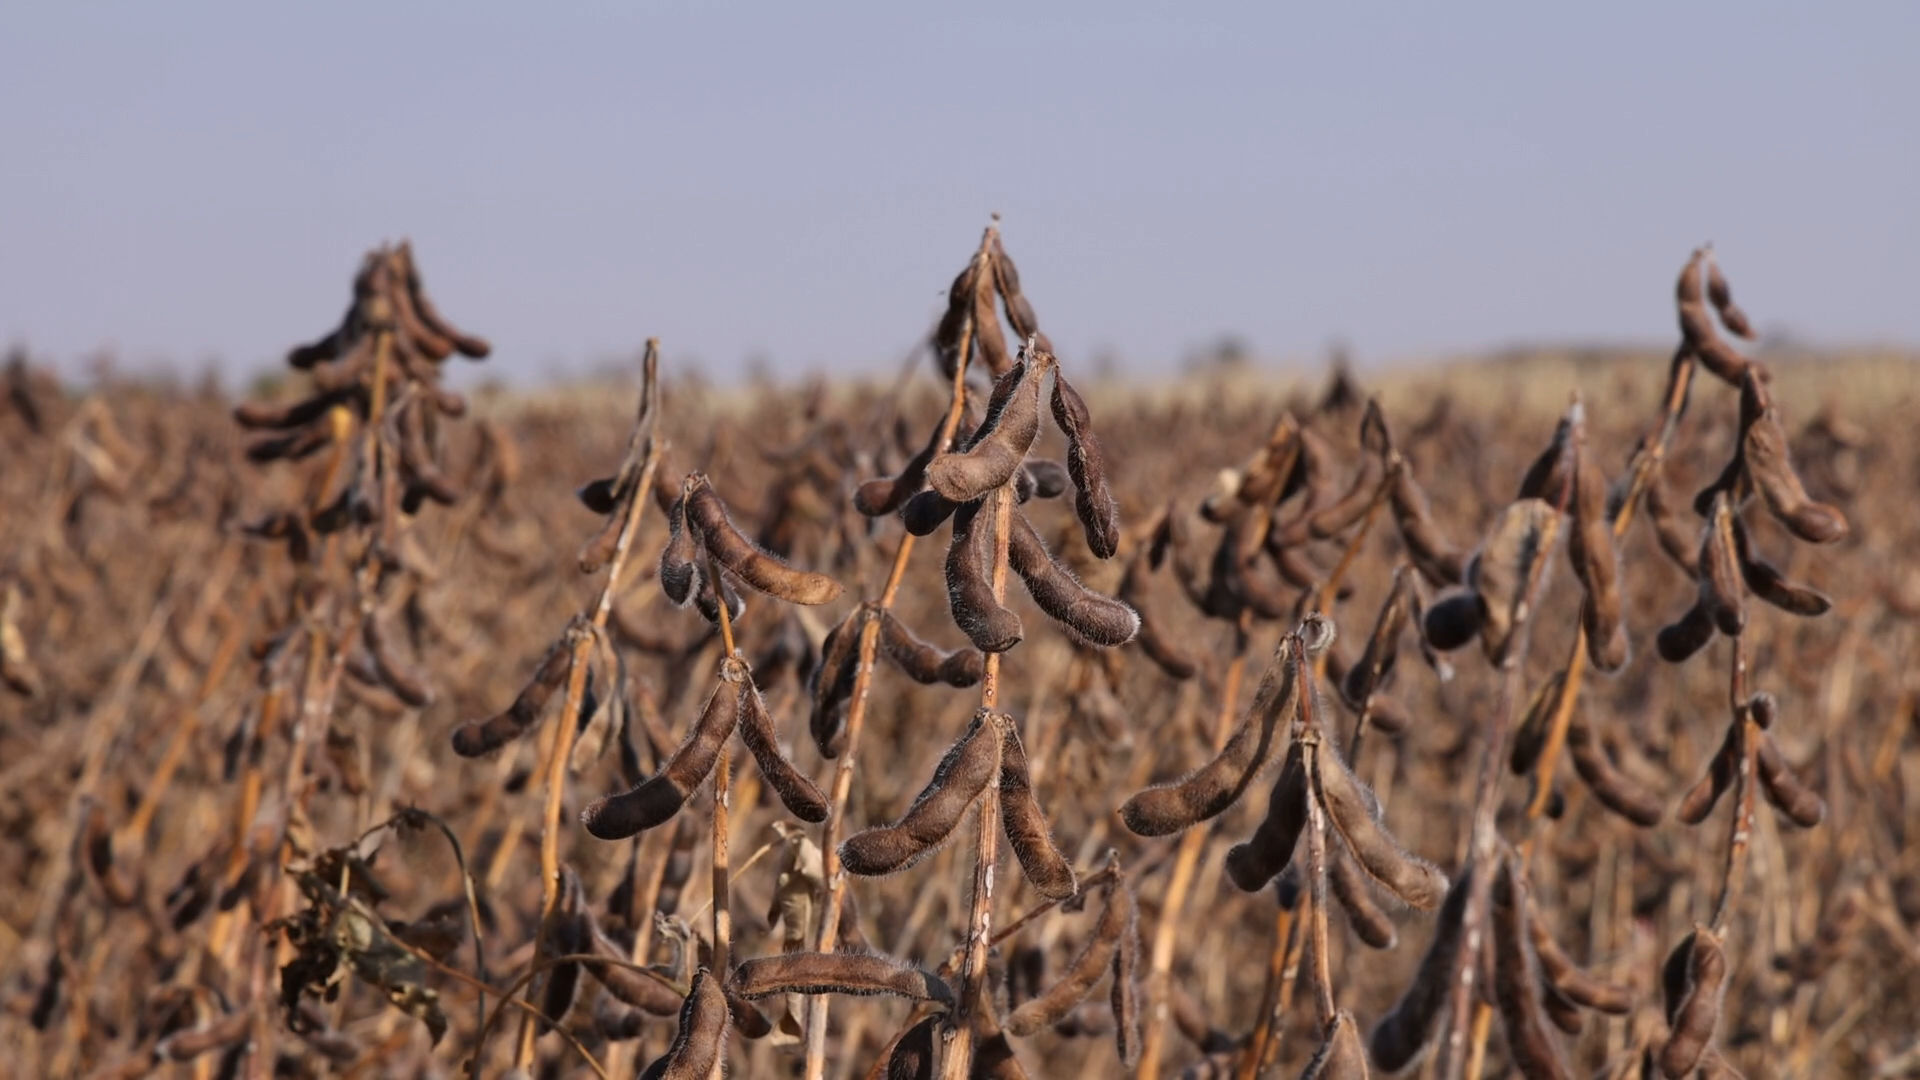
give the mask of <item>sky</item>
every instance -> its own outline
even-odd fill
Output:
[[[1402,362],[1529,343],[1670,342],[1672,279],[1693,246],[1713,241],[1739,298],[1761,327],[1836,346],[1920,341],[1920,3],[1882,3],[1018,4],[665,3],[0,3],[0,339],[73,369],[106,351],[124,368],[258,372],[336,323],[362,252],[410,236],[431,295],[452,320],[495,341],[489,373],[517,381],[590,373],[660,335],[668,359],[724,379],[757,367],[781,373],[891,371],[923,336],[993,211],[1056,351],[1154,374],[1232,336],[1261,358],[1307,360],[1344,340],[1363,363]]]

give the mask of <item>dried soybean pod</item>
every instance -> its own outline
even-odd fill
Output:
[[[622,963],[583,963],[586,972],[611,995],[623,1003],[655,1016],[675,1015],[681,1007],[682,999],[663,978],[642,973],[624,965],[628,958],[628,951],[610,938],[593,918],[590,912],[584,912],[588,921],[589,947],[575,951],[588,952],[605,959]]]
[[[1739,764],[1739,724],[1729,725],[1722,743],[1711,760],[1707,771],[1686,794],[1676,812],[1677,818],[1685,824],[1697,825],[1709,815],[1719,799],[1732,786]]]
[[[969,807],[987,790],[999,774],[1002,737],[999,718],[984,710],[977,711],[966,732],[943,755],[928,785],[922,790],[896,824],[868,829],[849,837],[840,847],[842,865],[855,876],[878,876],[904,869],[939,847],[952,835]]]
[[[1068,899],[1078,891],[1078,883],[1071,862],[1054,842],[1049,826],[1033,792],[1027,757],[1012,718],[1002,716],[1000,725],[1003,731],[998,785],[1002,821],[1006,835],[1027,880],[1043,898],[1056,901]]]
[[[1329,882],[1331,895],[1347,913],[1349,922],[1362,942],[1375,949],[1391,949],[1397,944],[1397,932],[1393,923],[1374,901],[1360,872],[1345,849],[1336,844],[1329,853]]]
[[[901,522],[907,532],[918,537],[930,535],[956,513],[960,506],[930,490],[923,490],[907,499],[900,511]]]
[[[1614,766],[1590,725],[1577,715],[1570,720],[1566,735],[1566,743],[1576,771],[1603,805],[1629,821],[1642,827],[1651,827],[1661,820],[1664,810],[1660,800]]]
[[[1742,577],[1749,591],[1757,598],[1788,613],[1803,617],[1817,617],[1831,610],[1832,602],[1826,595],[1814,589],[1794,584],[1786,580],[1779,570],[1762,559],[1743,553],[1741,560]]]
[[[1571,1076],[1546,1026],[1541,1001],[1542,984],[1532,951],[1523,896],[1524,888],[1509,858],[1503,859],[1493,889],[1492,938],[1494,961],[1493,990],[1513,1061],[1523,1077],[1557,1080]]]
[[[1431,647],[1442,652],[1456,650],[1471,642],[1481,631],[1483,620],[1478,599],[1472,592],[1461,591],[1448,594],[1427,608],[1422,624],[1425,639]]]
[[[1448,887],[1447,878],[1436,866],[1407,853],[1373,816],[1378,804],[1330,746],[1324,744],[1311,763],[1310,790],[1317,791],[1327,811],[1328,820],[1355,857],[1359,865],[1376,882],[1410,906],[1429,911],[1441,904]]]
[[[822,574],[798,570],[759,548],[738,531],[727,514],[726,508],[703,475],[695,474],[682,483],[687,523],[698,533],[708,552],[724,567],[753,588],[787,602],[805,605],[820,605],[836,599],[844,589],[839,583]]]
[[[1005,1023],[1006,1032],[1017,1037],[1030,1036],[1062,1020],[1089,995],[1108,970],[1127,926],[1128,891],[1123,881],[1108,887],[1099,919],[1079,952],[1060,978],[1039,995],[1023,1003],[1009,1014]]]
[[[1670,664],[1682,663],[1689,657],[1707,647],[1707,642],[1713,641],[1713,612],[1703,598],[1695,602],[1679,620],[1661,628],[1654,642],[1662,660]]]
[[[990,374],[996,377],[1008,371],[1012,363],[1006,344],[1005,333],[995,309],[994,292],[984,287],[974,290],[974,309],[973,313],[975,354],[980,357]]]
[[[1025,476],[1031,485],[1031,498],[1053,499],[1064,493],[1071,482],[1070,475],[1065,466],[1053,460],[1030,458],[1023,465],[1019,475]]]
[[[1360,659],[1336,683],[1345,702],[1356,710],[1362,708],[1376,691],[1384,686],[1391,675],[1397,657],[1399,637],[1406,624],[1411,599],[1410,592],[1411,584],[1400,570],[1396,569],[1393,584],[1369,636]]]
[[[1143,652],[1169,677],[1183,681],[1191,678],[1198,672],[1198,663],[1192,656],[1172,643],[1162,632],[1143,602],[1152,568],[1150,547],[1143,544],[1133,555],[1122,581],[1117,598],[1135,611],[1139,624],[1135,637]]]
[[[666,1055],[652,1063],[641,1075],[642,1080],[707,1080],[719,1065],[724,1052],[730,1017],[726,999],[717,977],[703,966],[697,971],[679,1016],[679,1030]]]
[[[1699,556],[1700,572],[1698,580],[1701,601],[1713,618],[1716,628],[1726,636],[1738,636],[1745,627],[1745,592],[1734,546],[1733,531],[1733,513],[1728,496],[1723,493],[1715,497]]]
[[[1480,635],[1487,658],[1496,665],[1503,660],[1514,625],[1522,615],[1520,608],[1529,593],[1528,585],[1537,564],[1549,554],[1541,549],[1547,523],[1558,515],[1553,505],[1541,499],[1528,497],[1507,506],[1488,535],[1472,564],[1475,570],[1470,577],[1481,611]]]
[[[1696,249],[1676,283],[1676,304],[1685,347],[1717,376],[1732,385],[1738,386],[1751,370],[1750,362],[1734,350],[1720,334],[1707,307],[1702,288],[1703,267],[1707,254],[1706,249]]]
[[[689,526],[686,515],[686,498],[684,491],[673,503],[667,515],[669,528],[668,540],[662,553],[657,576],[663,594],[677,606],[684,607],[692,601],[702,576],[699,557],[700,549],[699,539]]]
[[[753,756],[767,784],[775,790],[783,805],[796,817],[805,822],[818,823],[826,820],[830,805],[817,786],[786,757],[780,748],[776,729],[760,692],[749,675],[745,680],[739,701],[740,714],[738,724],[742,740]]]
[[[987,568],[993,555],[994,539],[994,512],[983,501],[962,506],[954,516],[954,534],[946,559],[946,577],[951,612],[956,623],[974,645],[985,653],[1005,652],[1021,641],[1024,633],[1020,618],[995,599]]]
[[[1291,745],[1271,791],[1265,816],[1249,840],[1231,848],[1225,858],[1225,868],[1230,881],[1243,891],[1255,892],[1263,888],[1288,865],[1306,823],[1308,798],[1305,768],[1300,745],[1296,742]]]
[[[1744,339],[1753,340],[1756,336],[1749,319],[1733,300],[1729,284],[1717,261],[1709,250],[1706,262],[1706,287],[1707,295],[1720,317],[1722,322],[1730,332]]]
[[[1549,444],[1531,464],[1523,476],[1516,500],[1539,499],[1556,504],[1569,479],[1567,471],[1576,432],[1576,417],[1570,412],[1558,422]]]
[[[1671,494],[1666,485],[1663,471],[1657,471],[1646,485],[1643,501],[1649,518],[1654,525],[1659,546],[1669,559],[1692,577],[1698,574],[1698,552],[1700,544],[1694,532],[1681,521],[1679,514],[1670,502]]]
[[[621,840],[664,823],[677,814],[696,787],[714,770],[721,748],[737,726],[745,684],[749,681],[744,662],[732,657],[723,660],[718,684],[688,734],[659,772],[626,793],[608,796],[589,804],[580,815],[589,833],[602,840]]]
[[[1357,1022],[1347,1010],[1338,1011],[1325,1030],[1322,1043],[1301,1075],[1301,1080],[1368,1080],[1366,1053],[1362,1043]]]
[[[540,666],[506,711],[488,720],[467,722],[455,731],[452,740],[454,751],[462,757],[476,757],[488,753],[525,734],[537,723],[543,710],[552,697],[565,684],[571,665],[571,648],[569,635],[563,635],[550,648]]]
[[[1235,803],[1274,754],[1276,733],[1283,720],[1290,722],[1298,708],[1295,665],[1300,658],[1292,635],[1281,638],[1246,715],[1214,759],[1175,782],[1146,789],[1127,800],[1120,809],[1124,824],[1135,834],[1148,837],[1171,835],[1219,814]]]
[[[1083,399],[1056,368],[1051,407],[1056,424],[1068,439],[1069,449],[1067,467],[1076,489],[1075,507],[1090,551],[1099,559],[1111,558],[1118,550],[1120,525],[1118,505],[1109,487],[1103,448],[1093,429],[1090,413]]]
[[[1024,295],[1017,269],[1003,247],[997,231],[992,240],[992,264],[994,271],[994,284],[1003,300],[1008,319],[1018,337],[1024,340],[1039,334],[1037,318],[1032,305]],[[1051,345],[1042,345],[1049,350]]]
[[[983,422],[966,451],[937,455],[925,470],[930,489],[956,504],[974,501],[1010,482],[1037,438],[1040,424],[1040,394],[1045,375],[1052,365],[1052,358],[1045,354],[1025,356],[1000,377]]]
[[[1727,973],[1727,962],[1720,937],[1709,927],[1696,924],[1695,929],[1668,960],[1667,971],[1671,973],[1678,969],[1682,976],[1677,997],[1673,994],[1676,980],[1669,977],[1667,1006],[1671,1033],[1657,1058],[1661,1071],[1670,1080],[1676,1080],[1693,1070],[1712,1041],[1721,1011]],[[1681,965],[1674,963],[1683,948],[1685,952]]]
[[[1572,528],[1569,535],[1568,556],[1587,596],[1581,617],[1587,633],[1587,653],[1597,671],[1610,672],[1619,670],[1628,660],[1629,644],[1625,628],[1619,559],[1613,543],[1612,523],[1607,511],[1607,484],[1599,467],[1582,446],[1578,459],[1571,501]]]
[[[424,292],[419,274],[411,253],[410,242],[402,241],[398,249],[405,267],[404,284],[410,306],[421,322],[434,333],[446,339],[465,357],[476,360],[486,358],[490,353],[490,345],[485,339],[461,332],[443,317]]]
[[[728,580],[729,575],[723,571],[718,575],[701,573],[693,600],[695,609],[709,624],[718,625],[720,604],[724,599],[730,620],[736,623],[742,619],[746,610],[744,599]],[[719,590],[716,596],[716,584]]]
[[[577,1000],[582,973],[582,966],[576,962],[562,962],[548,969],[541,996],[541,1011],[548,1021],[556,1025],[560,1024],[571,1011]],[[551,917],[546,933],[549,953],[556,956],[586,953],[590,945],[584,917],[579,911],[557,912]]]
[[[1455,879],[1435,919],[1434,936],[1419,965],[1413,981],[1385,1017],[1376,1025],[1369,1038],[1369,1052],[1375,1064],[1389,1072],[1398,1072],[1419,1057],[1430,1040],[1436,1022],[1452,988],[1455,961],[1464,940],[1464,916],[1475,868],[1469,863]]]
[[[1564,669],[1554,673],[1533,692],[1522,720],[1513,733],[1508,767],[1514,775],[1525,775],[1532,772],[1544,747],[1550,724],[1565,685],[1566,673]]]
[[[384,625],[377,612],[369,612],[363,623],[363,640],[372,657],[382,683],[409,706],[422,709],[433,702],[434,695],[418,671],[394,654]]]
[[[746,960],[736,967],[730,981],[733,991],[750,1001],[780,993],[817,994],[888,995],[952,1006],[953,996],[950,986],[940,976],[889,957],[871,953],[837,953],[795,952]]]
[[[1139,998],[1138,970],[1140,943],[1137,905],[1131,889],[1123,877],[1117,878],[1113,887],[1124,906],[1124,923],[1113,954],[1109,996],[1115,1027],[1116,1051],[1123,1065],[1130,1069],[1137,1065],[1142,1043],[1142,1021]]]
[[[255,430],[284,430],[304,427],[322,419],[333,406],[356,403],[364,397],[364,392],[356,386],[336,390],[320,392],[298,402],[283,406],[273,406],[252,402],[244,402],[234,408],[232,416],[243,427]]]
[[[936,357],[944,374],[951,380],[970,357],[961,354],[961,339],[970,336],[967,332],[972,323],[975,287],[981,265],[980,259],[976,255],[954,278],[948,290],[948,307],[934,330],[933,343]]]
[[[1792,462],[1785,433],[1774,411],[1770,406],[1757,421],[1747,426],[1742,438],[1742,458],[1747,472],[1772,514],[1797,537],[1810,543],[1821,544],[1837,542],[1849,534],[1846,517],[1835,507],[1813,500],[1806,492]]]
[[[1462,579],[1466,554],[1446,540],[1432,518],[1429,500],[1414,478],[1410,465],[1403,461],[1392,473],[1389,495],[1399,532],[1417,569],[1437,588],[1459,584]]]
[[[935,1061],[935,1039],[939,1016],[931,1015],[910,1026],[894,1043],[886,1065],[885,1080],[933,1080]]]
[[[1539,911],[1529,890],[1525,895],[1529,936],[1543,976],[1552,989],[1574,1004],[1612,1015],[1628,1015],[1634,1006],[1631,988],[1603,980],[1576,964],[1561,947],[1541,920]]]
[[[1762,791],[1770,802],[1798,827],[1808,830],[1817,826],[1824,820],[1826,807],[1819,795],[1805,785],[1787,764],[1781,752],[1769,733],[1763,731],[1758,735],[1757,754],[1757,772],[1762,785]]]
[[[886,656],[909,677],[922,684],[942,683],[958,688],[975,686],[984,675],[984,655],[976,649],[960,649],[944,652],[918,638],[888,610],[882,610],[878,616],[881,620],[881,646]]]
[[[1309,536],[1322,540],[1333,538],[1359,522],[1373,502],[1382,484],[1388,481],[1384,456],[1388,449],[1383,420],[1380,416],[1377,401],[1370,399],[1362,421],[1362,439],[1363,453],[1357,470],[1348,488],[1338,499],[1306,516],[1305,521]]]
[[[882,516],[898,510],[908,499],[920,491],[924,484],[927,467],[941,449],[945,425],[936,425],[924,447],[910,459],[897,476],[878,478],[864,482],[854,491],[853,504],[857,511],[868,517]]]
[[[1105,647],[1115,647],[1133,639],[1139,628],[1139,615],[1122,602],[1087,589],[1070,570],[1056,561],[1023,513],[1015,507],[1010,520],[1009,563],[1041,610],[1089,644]]]
[[[694,849],[701,832],[700,826],[692,816],[680,817],[676,824],[662,877],[662,883],[656,907],[657,912],[668,916],[676,912],[682,892],[692,875]]]
[[[872,617],[871,610],[863,605],[852,612],[829,632],[821,647],[821,661],[809,678],[812,706],[809,721],[809,730],[822,756],[830,759],[837,758],[843,743],[842,724],[855,679],[859,656],[858,644],[866,619]]]

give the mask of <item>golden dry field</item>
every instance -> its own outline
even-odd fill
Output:
[[[1913,671],[1920,604],[1920,377],[1912,357],[1755,354],[1712,254],[1676,252],[1678,333],[1666,353],[1525,354],[1373,376],[1212,371],[1151,383],[1101,380],[1052,351],[993,228],[961,272],[927,353],[896,379],[719,389],[688,376],[665,341],[623,381],[558,391],[451,393],[440,372],[488,349],[431,309],[406,246],[376,250],[353,275],[349,314],[258,401],[109,380],[77,393],[16,357],[0,408],[0,1073],[24,1077],[1263,1077],[1920,1076],[1920,746]]]

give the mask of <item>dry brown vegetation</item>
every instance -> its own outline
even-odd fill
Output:
[[[1732,343],[1748,329],[1709,251],[1685,263],[1672,356],[1597,364],[1497,364],[1369,389],[1343,370],[1309,394],[1207,376],[1162,394],[1094,384],[1048,344],[994,226],[964,266],[924,363],[892,385],[767,386],[725,397],[686,378],[650,343],[630,410],[571,395],[467,401],[440,385],[443,365],[489,351],[429,305],[406,246],[370,253],[338,331],[288,357],[303,372],[264,404],[111,382],[75,396],[16,357],[0,405],[0,1052],[16,1076],[872,1076],[1360,1077],[1400,1068],[1443,1076],[1920,1076],[1920,854],[1907,792],[1920,778],[1911,660],[1920,605],[1920,458],[1910,366],[1761,365]]]

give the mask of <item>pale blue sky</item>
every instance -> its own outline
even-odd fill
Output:
[[[793,369],[891,367],[940,309],[940,293],[996,209],[1043,323],[1068,357],[1109,353],[1144,372],[1235,333],[1267,357],[1313,356],[1342,336],[1367,360],[1392,360],[1541,340],[1661,341],[1671,336],[1670,280],[1692,245],[1715,240],[1739,296],[1760,323],[1833,344],[1920,340],[1920,3],[1282,4],[414,4],[0,3],[0,336],[67,363],[109,346],[131,366],[221,358],[233,372],[259,369],[334,322],[359,253],[384,238],[411,236],[440,307],[495,342],[503,374],[586,369],[658,333],[674,356],[729,374],[757,355]]]

